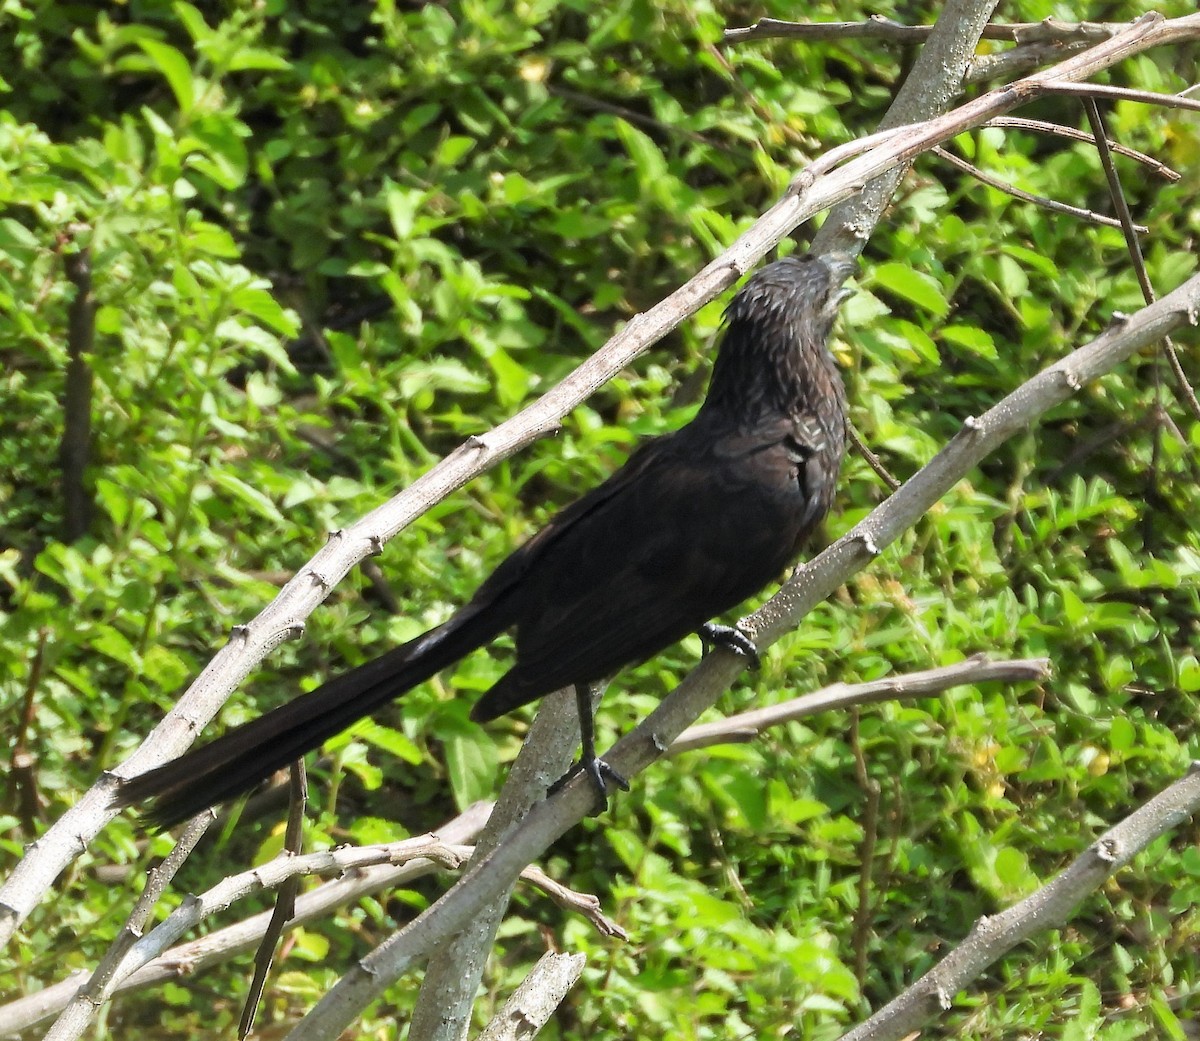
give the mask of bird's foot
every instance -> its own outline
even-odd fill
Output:
[[[748,660],[750,669],[757,671],[761,666],[759,652],[754,642],[740,629],[734,626],[727,626],[714,623],[706,623],[698,630],[698,634],[706,649],[716,646],[723,647]]]
[[[630,791],[630,785],[625,778],[602,758],[596,756],[589,759],[584,759],[576,763],[560,778],[549,787],[548,796],[556,793],[581,772],[586,774],[597,796],[596,808],[593,815],[598,816],[608,808],[609,783],[624,791]]]

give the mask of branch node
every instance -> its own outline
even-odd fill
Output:
[[[811,186],[815,182],[815,177],[810,168],[804,168],[790,182],[786,191],[786,195],[798,197],[804,194]]]
[[[368,537],[369,548],[368,555],[374,557],[382,554],[384,545],[384,541],[381,535],[377,534],[373,534]]]
[[[487,435],[473,434],[466,439],[465,447],[470,450],[480,452],[485,452],[490,450],[491,446],[486,436]]]
[[[289,623],[284,632],[284,640],[298,640],[302,638],[306,630],[306,624],[302,621],[297,620]]]
[[[1062,369],[1060,372],[1063,380],[1071,391],[1076,392],[1081,389],[1082,384],[1078,376],[1074,371],[1067,369]]]
[[[876,557],[880,555],[882,551],[869,532],[863,532],[857,536],[867,553],[872,557]]]
[[[668,744],[663,739],[660,734],[656,732],[650,733],[650,739],[652,746],[657,754],[661,755],[665,754],[668,748]],[[1192,764],[1200,770],[1200,763]]]
[[[1120,844],[1118,840],[1112,837],[1108,837],[1100,840],[1095,846],[1095,853],[1098,859],[1107,864],[1111,864],[1116,862],[1120,853]]]
[[[329,579],[320,572],[315,569],[309,569],[308,574],[316,585],[324,592],[328,592],[331,587],[331,583]]]
[[[240,623],[234,625],[231,629],[231,639],[236,639],[244,643],[248,642],[250,635],[250,626],[244,623]]]
[[[339,540],[344,536],[344,529],[339,528],[330,530],[327,534],[327,542],[331,542]]]
[[[963,420],[963,428],[968,431],[975,432],[982,430],[982,424],[978,417],[970,415]]]

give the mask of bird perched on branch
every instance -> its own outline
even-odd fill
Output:
[[[707,399],[687,426],[642,444],[616,474],[563,510],[499,566],[464,607],[445,623],[149,773],[122,782],[115,799],[121,806],[150,802],[146,818],[166,827],[250,788],[347,727],[509,629],[515,630],[515,663],[473,707],[471,718],[483,723],[569,685],[576,691],[583,750],[581,762],[603,800],[609,783],[628,786],[595,752],[590,691],[624,666],[647,659],[692,632],[753,658],[756,648],[739,629],[709,623],[781,575],[830,508],[845,445],[845,392],[827,342],[853,262],[846,255],[782,258],[759,270],[732,299]]]

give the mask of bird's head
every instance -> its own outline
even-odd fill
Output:
[[[706,408],[731,411],[749,422],[766,412],[789,412],[818,397],[832,395],[841,401],[841,383],[826,343],[841,303],[852,292],[842,286],[855,267],[855,260],[846,253],[834,253],[823,256],[795,255],[777,260],[756,272],[737,293],[726,311],[726,330],[714,368]]]
[[[731,334],[735,327],[743,324],[760,330],[767,335],[798,335],[808,342],[815,340],[823,347],[841,303],[853,291],[844,287],[844,283],[857,265],[852,255],[839,252],[820,256],[804,254],[782,258],[764,267],[751,277],[733,299],[726,313]]]

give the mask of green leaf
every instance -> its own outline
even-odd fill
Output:
[[[137,43],[167,81],[175,97],[182,114],[188,114],[193,107],[195,98],[192,71],[189,63],[182,53],[172,46],[157,40],[142,38]]]
[[[378,724],[371,720],[361,720],[351,730],[351,735],[362,740],[384,751],[389,755],[414,765],[420,764],[424,758],[419,748],[408,738],[397,730]]]
[[[995,857],[994,866],[997,877],[1009,891],[1015,894],[1023,894],[1036,888],[1037,881],[1030,871],[1027,858],[1020,850],[1007,846],[998,850]]]
[[[611,229],[611,222],[600,216],[577,210],[566,210],[557,212],[547,226],[554,234],[567,239],[590,239],[602,234]]]
[[[284,309],[265,286],[249,285],[237,288],[231,295],[231,302],[236,308],[253,317],[281,336],[293,337],[299,334],[300,328],[298,317],[294,312]],[[286,360],[286,365],[291,372],[291,360]]]
[[[441,166],[454,166],[476,146],[476,140],[470,137],[458,135],[451,135],[441,142],[438,148],[435,162]]]
[[[273,501],[256,488],[226,470],[216,470],[211,477],[212,483],[226,492],[259,515],[278,524],[284,524],[284,518]]]
[[[497,348],[488,355],[487,361],[497,378],[497,386],[501,402],[507,406],[515,406],[523,400],[528,392],[531,380],[530,373],[515,361],[507,352]]]
[[[425,200],[425,193],[412,189],[403,187],[385,177],[384,182],[384,197],[393,232],[398,241],[404,241],[412,237],[417,212]]]
[[[1184,692],[1192,693],[1200,689],[1200,663],[1194,655],[1185,654],[1177,661],[1178,679],[1179,686]]]
[[[941,328],[938,333],[940,338],[950,343],[964,348],[974,354],[989,359],[998,359],[998,354],[992,335],[985,330],[974,326],[958,325],[948,325]]]
[[[1109,742],[1111,750],[1115,753],[1127,753],[1133,749],[1136,733],[1134,726],[1125,716],[1118,715],[1111,720],[1109,731]]]
[[[99,652],[128,667],[134,671],[139,671],[140,658],[125,635],[111,626],[101,624],[95,628],[89,640],[90,645]]]
[[[199,44],[204,43],[213,38],[215,34],[207,24],[202,14],[195,6],[182,0],[177,0],[172,5],[172,9],[176,16],[183,24],[193,42]]]
[[[669,175],[664,157],[652,139],[623,119],[617,119],[615,124],[618,135],[632,159],[641,183],[646,186],[653,186]]]
[[[933,278],[907,265],[893,262],[881,265],[872,272],[873,282],[915,305],[939,317],[948,312],[948,304],[939,285]]]
[[[495,790],[498,767],[495,744],[480,727],[470,729],[454,730],[444,738],[444,744],[449,777],[456,804],[462,810],[476,802],[491,796]]]
[[[1167,1003],[1157,996],[1151,999],[1150,1006],[1157,1024],[1161,1032],[1160,1037],[1165,1041],[1189,1041],[1188,1033],[1183,1027],[1178,1018]]]
[[[236,50],[231,54],[225,66],[230,71],[280,71],[292,69],[292,64],[280,55],[270,51],[260,48],[249,47]]]
[[[289,933],[289,937],[294,945],[288,954],[312,962],[322,962],[328,957],[330,950],[330,941],[320,934],[301,928],[296,928]]]

